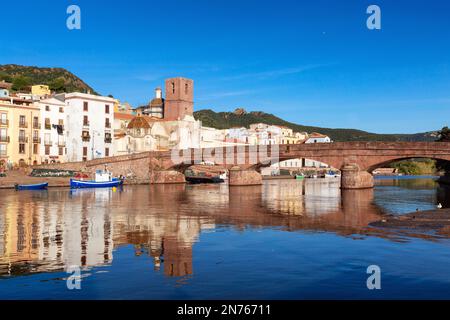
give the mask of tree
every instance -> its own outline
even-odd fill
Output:
[[[4,81],[10,83],[14,80],[13,79],[8,73],[1,71],[0,72],[0,81]]]
[[[22,76],[18,76],[14,78],[12,84],[12,90],[15,91],[22,91],[26,89],[31,85],[31,81],[28,77]]]
[[[442,142],[450,142],[450,130],[447,126],[443,128],[441,129],[443,130],[438,131],[438,133],[439,137],[437,141]]]
[[[438,135],[439,137],[437,141],[440,142],[450,142],[450,130],[447,126],[438,131]],[[445,171],[447,175],[450,174],[450,161],[438,160],[436,164],[436,168],[437,167],[439,171]]]
[[[65,83],[65,79],[62,77],[60,77],[53,80],[49,83],[49,86],[50,90],[60,93],[61,92],[65,92],[66,88]]]

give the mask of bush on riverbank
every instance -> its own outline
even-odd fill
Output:
[[[390,167],[398,170],[398,172],[407,175],[433,175],[437,174],[436,161],[429,159],[412,159],[410,160],[405,160],[392,163]]]

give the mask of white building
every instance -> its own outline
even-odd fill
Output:
[[[328,136],[318,133],[311,133],[305,143],[330,143],[331,141],[331,140]]]
[[[107,97],[81,93],[70,93],[57,96],[63,99],[66,105],[65,111],[66,117],[65,121],[66,125],[66,130],[67,156],[69,162],[84,161],[111,156],[113,155],[113,140],[114,106],[117,101],[116,99]]]
[[[40,145],[40,149],[41,163],[48,163],[67,162],[67,154],[65,134],[65,103],[55,98],[48,98],[35,103],[40,109],[41,118],[40,129],[40,135],[39,139]]]

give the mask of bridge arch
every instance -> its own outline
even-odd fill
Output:
[[[385,167],[395,162],[406,160],[417,159],[424,159],[439,160],[450,163],[450,156],[426,156],[416,155],[418,156],[397,157],[393,156],[389,157],[386,157],[389,159],[384,159],[380,162],[375,163],[368,166],[366,170],[367,171],[372,174],[375,169]]]

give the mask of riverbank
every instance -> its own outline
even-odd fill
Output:
[[[450,237],[450,208],[446,209],[440,209],[425,211],[415,212],[399,216],[389,216],[380,221],[375,222],[368,224],[371,227],[381,228],[385,230],[396,230],[405,232],[409,232],[429,234],[433,234],[441,236]]]

